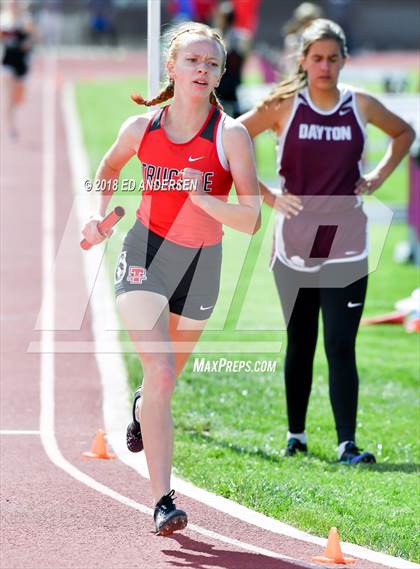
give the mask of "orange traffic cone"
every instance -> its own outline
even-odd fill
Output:
[[[354,563],[356,559],[344,557],[341,549],[338,531],[336,527],[332,527],[329,533],[327,545],[324,552],[324,556],[313,556],[312,559],[317,562],[322,563],[330,563],[343,564]]]
[[[105,438],[105,434],[102,429],[97,430],[95,438],[93,442],[91,452],[83,452],[83,456],[93,458],[108,459],[115,458],[115,455],[108,453]]]

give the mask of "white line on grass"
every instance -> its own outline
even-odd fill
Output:
[[[91,298],[92,318],[92,326],[96,343],[112,346],[109,354],[95,352],[103,387],[103,402],[105,426],[108,438],[119,459],[147,478],[148,473],[144,455],[132,455],[127,449],[125,443],[125,428],[131,417],[126,371],[118,346],[118,330],[120,326],[117,317],[106,266],[101,266],[94,292]],[[199,488],[173,475],[172,482],[178,491],[217,510],[267,531],[323,546],[326,544],[326,539],[310,535],[291,526],[249,509],[232,501]],[[69,154],[73,178],[73,185],[75,189],[83,188],[83,181],[89,178],[90,173],[82,137],[78,115],[75,106],[73,87],[69,83],[65,87],[63,103]],[[418,569],[418,565],[405,560],[380,553],[350,543],[342,543],[343,552],[373,562],[397,569]],[[100,247],[93,247],[88,254],[83,253],[84,265],[88,282],[92,280],[91,271],[96,271],[102,255]],[[190,528],[200,533],[228,543],[232,543],[246,549],[254,546],[217,535],[189,523]],[[79,211],[81,220],[85,218],[86,212],[78,199]],[[271,556],[278,555],[271,552]]]

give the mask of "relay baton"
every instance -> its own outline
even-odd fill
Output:
[[[106,234],[125,214],[124,208],[120,206],[116,206],[101,222],[98,223],[98,230],[102,235],[106,235]],[[85,250],[89,250],[93,245],[85,239],[83,239],[80,244],[81,248]]]

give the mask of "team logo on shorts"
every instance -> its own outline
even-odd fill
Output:
[[[127,277],[127,281],[131,284],[140,284],[145,280],[147,280],[146,271],[147,270],[143,267],[137,266],[130,266],[129,268],[129,272]]]
[[[125,275],[127,267],[126,257],[127,253],[126,251],[122,251],[120,255],[118,261],[116,270],[115,275],[115,284],[117,284],[121,283]]]

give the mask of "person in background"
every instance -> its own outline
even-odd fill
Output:
[[[286,23],[283,29],[284,41],[284,68],[283,73],[284,79],[296,72],[297,60],[302,33],[314,20],[323,16],[322,8],[318,5],[311,2],[303,2],[294,10],[292,18]]]
[[[240,113],[237,90],[242,80],[242,71],[247,57],[250,51],[251,38],[250,33],[246,30],[235,27],[235,11],[232,2],[226,1],[221,3],[215,15],[215,27],[221,31],[227,50],[226,70],[217,89],[217,93],[224,107],[226,113],[234,118],[238,117]]]
[[[89,8],[90,10],[90,32],[93,42],[100,45],[107,44],[115,47],[118,43],[117,38],[117,33],[114,21],[115,19],[114,8],[111,0],[90,0]]]
[[[193,20],[193,21],[210,25],[215,11],[217,8],[217,0],[168,0],[165,4],[167,10],[170,17],[174,23],[180,23],[186,21]]]
[[[16,119],[16,113],[19,106],[23,103],[26,93],[26,82],[30,69],[30,55],[33,48],[35,37],[35,29],[26,2],[17,0],[10,0],[4,3],[0,16],[0,35],[4,48],[2,60],[2,69],[5,76],[4,84],[5,94],[4,98],[6,104],[5,115],[8,132],[11,138],[16,138],[18,134]]]
[[[305,424],[312,383],[313,363],[317,341],[319,314],[323,317],[325,350],[328,362],[330,398],[335,421],[338,443],[338,461],[343,464],[374,463],[376,457],[370,452],[363,452],[356,444],[356,432],[359,384],[355,350],[357,333],[365,301],[368,277],[367,218],[362,207],[362,196],[377,191],[406,155],[414,138],[414,131],[406,122],[383,106],[375,97],[363,91],[339,83],[339,76],[347,57],[346,38],[341,28],[331,20],[317,19],[303,31],[296,75],[277,85],[272,93],[255,108],[239,118],[252,137],[271,129],[277,134],[277,161],[281,184],[281,192],[268,188],[260,182],[260,189],[266,203],[277,211],[272,267],[287,327],[287,347],[284,367],[288,423],[286,455],[291,456],[307,451]],[[387,135],[390,141],[385,155],[369,173],[361,174],[360,164],[365,142],[367,124],[373,124]]]
[[[58,47],[61,42],[63,30],[63,4],[64,0],[44,0],[39,6],[37,14],[37,30],[39,31],[40,41],[42,41],[43,45],[50,50]]]

